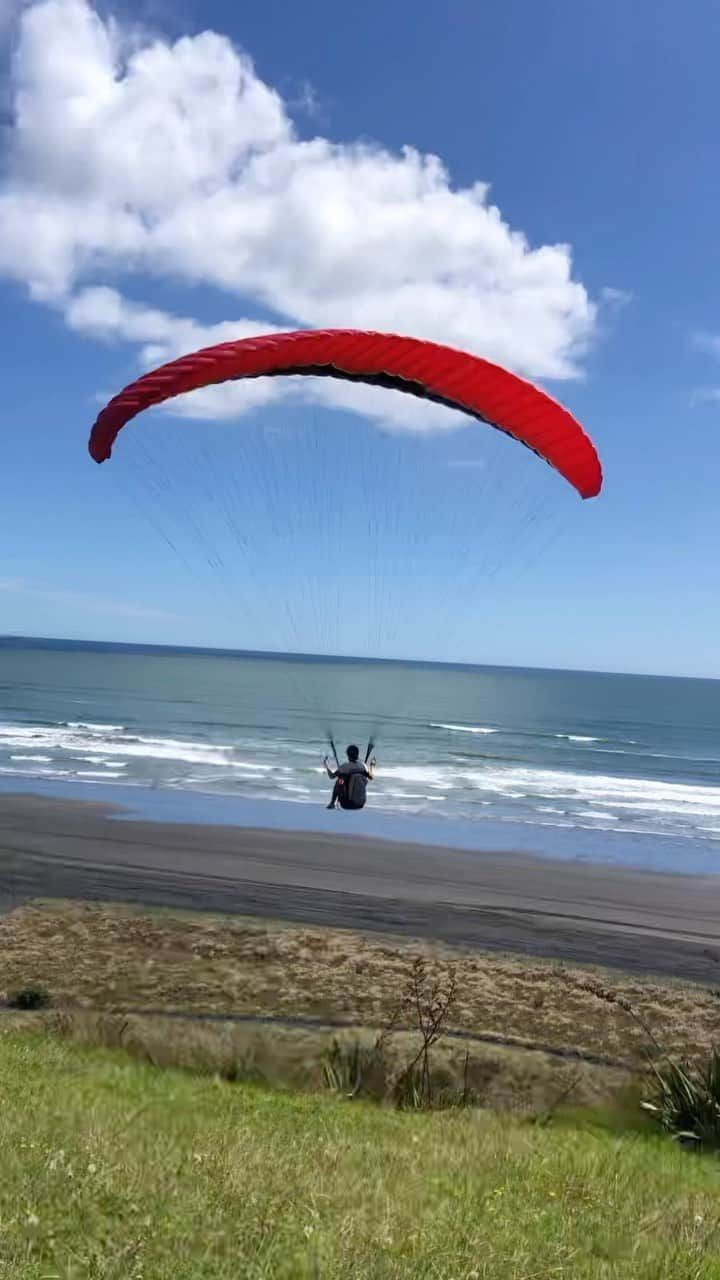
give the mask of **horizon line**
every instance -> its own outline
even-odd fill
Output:
[[[611,676],[630,678],[717,681],[720,677],[646,672],[621,671],[602,669],[537,666],[485,662],[451,661],[427,658],[404,658],[257,649],[236,649],[223,646],[181,645],[161,642],[119,641],[1,633],[0,648],[27,645],[40,648],[44,646],[76,646],[91,650],[119,650],[127,652],[153,651],[168,653],[182,653],[221,657],[309,662],[335,662],[351,664],[402,665],[468,670],[529,671],[545,673]]]

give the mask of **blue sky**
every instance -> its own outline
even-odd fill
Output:
[[[418,5],[370,3],[351,15],[326,2],[268,10],[222,3],[103,6],[100,18],[78,0],[0,7],[5,53],[6,147],[0,203],[0,294],[4,348],[3,466],[0,478],[0,632],[275,648],[289,643],[288,599],[299,641],[347,648],[367,630],[366,603],[379,581],[389,600],[372,636],[382,652],[465,660],[720,676],[717,576],[720,391],[720,274],[716,256],[720,11],[708,0],[683,8],[670,1],[455,3],[444,17],[418,16]],[[211,575],[185,570],[137,513],[125,482],[138,485],[139,463],[96,469],[84,445],[99,403],[150,363],[253,325],[357,324],[422,333],[470,347],[540,380],[581,417],[601,451],[607,483],[599,500],[582,504],[510,450],[403,408],[387,426],[377,400],[249,401],[242,391],[183,406],[177,428],[198,433],[217,420],[251,441],[253,541],[262,583],[251,612],[216,604]],[[379,473],[405,484],[397,462],[416,447],[424,476],[421,513],[404,493],[400,526],[381,483],[374,516],[388,556],[341,595],[342,618],[331,616],[332,543],[362,536],[345,511],[354,504],[350,477],[315,512],[328,526],[314,565],[309,504],[323,471],[301,449],[282,473],[281,510],[297,509],[296,565],[288,580],[287,545],[267,521],[267,432],[309,430],[315,440],[362,425],[364,447]],[[559,534],[525,574],[448,585],[474,534],[498,551],[529,493]],[[492,501],[476,527],[470,514],[474,478],[492,484],[512,466],[523,489],[503,511]],[[448,554],[448,510],[468,513],[461,555]],[[428,546],[414,596],[402,566],[422,535]],[[402,154],[406,146],[443,162],[444,177]],[[449,462],[482,462],[464,472],[462,494]],[[361,191],[368,203],[354,228],[350,208]],[[438,627],[438,598],[453,622]],[[491,186],[486,197],[466,195],[478,183]]]

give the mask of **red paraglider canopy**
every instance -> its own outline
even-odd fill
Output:
[[[170,398],[212,384],[238,379],[282,375],[326,376],[384,386],[455,408],[507,433],[536,452],[574,486],[584,499],[598,495],[602,485],[602,467],[593,443],[570,412],[533,384],[477,356],[416,338],[352,330],[278,332],[222,344],[184,356],[142,376],[112,399],[99,414],[90,435],[89,452],[98,464],[108,459],[119,431],[139,413]]]

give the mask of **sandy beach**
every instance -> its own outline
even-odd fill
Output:
[[[720,982],[720,877],[668,875],[486,851],[468,851],[313,833],[119,820],[106,805],[27,795],[0,796],[0,903],[5,909],[37,897],[132,902],[266,917],[428,938],[469,946],[611,966],[630,972],[655,972],[693,980]]]

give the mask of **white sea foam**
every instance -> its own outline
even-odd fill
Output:
[[[86,730],[95,733],[102,733],[125,732],[127,727],[120,725],[90,722],[65,722],[63,726],[71,729],[80,730]]]
[[[601,811],[597,811],[590,809],[580,810],[574,810],[572,816],[584,818],[597,819],[605,821],[618,821],[617,816],[610,813],[606,810]]]
[[[588,816],[590,809],[606,818],[609,812],[637,812],[693,821],[699,818],[720,818],[720,787],[666,782],[662,780],[604,775],[494,763],[482,767],[468,768],[433,765],[393,766],[383,769],[381,777],[399,785],[416,783],[438,791],[455,790],[455,798],[460,800],[463,790],[472,798],[484,797],[521,802],[541,801],[536,810],[564,814],[572,807],[576,816]]]
[[[451,754],[450,740],[434,736],[433,760],[427,760],[428,737],[410,762],[383,765],[371,792],[373,807],[400,812],[429,810],[473,818],[489,813],[493,819],[597,829],[602,823],[617,831],[683,835],[703,832],[708,840],[720,834],[720,786],[668,781],[652,777],[633,777],[563,768],[554,769],[517,761],[485,760]],[[121,725],[87,721],[45,725],[0,723],[1,773],[49,779],[75,777],[84,783],[121,780],[128,783],[223,790],[248,796],[284,792],[287,800],[318,802],[325,784],[325,769],[301,757],[315,755],[314,749],[272,737],[264,738],[254,729],[234,740],[231,725],[220,743],[198,737],[127,730]],[[503,732],[486,726],[434,721],[431,728],[453,734],[481,735]],[[558,739],[588,747],[586,758],[608,739],[577,734],[554,734]],[[388,755],[398,761],[397,745],[388,742]],[[646,755],[628,753],[637,769]],[[459,753],[464,749],[457,739],[452,747]],[[631,740],[615,739],[615,743],[632,745]]]
[[[117,772],[82,770],[78,770],[76,776],[82,778],[90,778],[107,780],[110,779],[118,779],[124,776],[121,772]]]
[[[107,768],[111,768],[115,769],[128,767],[128,762],[119,760],[108,760],[101,756],[94,756],[90,755],[81,757],[82,762],[97,765],[101,765]]]
[[[420,784],[430,788],[451,789],[454,785],[454,778],[460,776],[459,771],[450,770],[446,767],[433,765],[416,765],[406,766],[401,765],[383,767],[380,780],[393,779],[400,783],[406,782]]]
[[[235,748],[230,744],[212,744],[180,739],[124,734],[121,726],[108,726],[112,731],[110,738],[102,738],[101,750],[103,756],[164,760],[221,765],[233,764],[231,757]],[[68,725],[46,727],[34,726],[0,725],[0,748],[19,748],[36,747],[45,751],[70,753],[81,759],[91,750],[100,746],[100,735],[94,732],[98,727],[90,728],[86,725],[74,727]],[[241,767],[273,768],[271,766],[257,766],[239,762]]]
[[[410,792],[390,790],[384,790],[382,794],[384,798],[407,800],[424,800],[428,798],[425,793],[419,792]]]
[[[498,729],[481,726],[472,726],[449,723],[430,723],[431,728],[441,729],[452,732],[476,734],[481,735],[490,735],[498,732]]]
[[[13,768],[6,766],[0,766],[0,773],[5,775],[22,776],[27,776],[35,778],[44,777],[53,778],[72,777],[72,770],[37,768],[31,769]]]
[[[592,805],[607,805],[613,808],[634,807],[660,812],[675,813],[716,814],[720,817],[720,787],[668,782],[650,779],[574,773],[567,771],[512,767],[483,770],[481,777],[475,776],[474,783],[488,789],[501,788],[506,790],[510,782],[527,793],[540,795],[548,799],[564,798],[575,802],[579,799]]]

